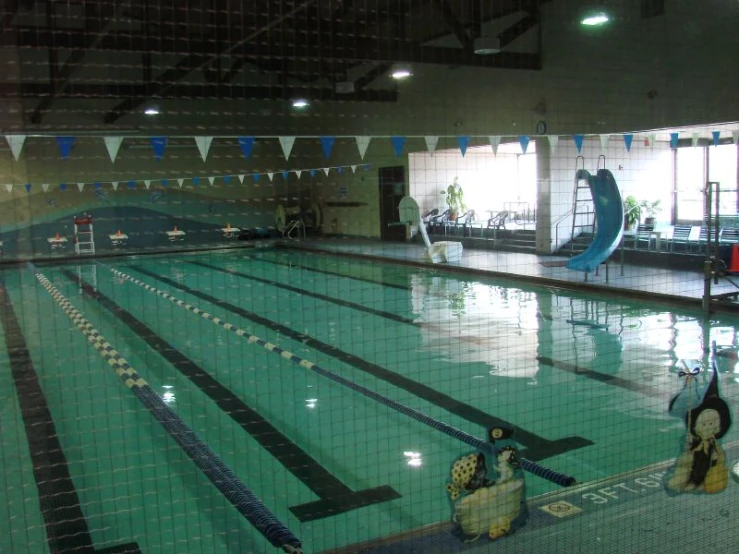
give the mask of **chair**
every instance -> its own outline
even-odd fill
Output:
[[[428,228],[432,233],[436,233],[436,231],[439,226],[443,226],[445,222],[448,219],[449,211],[448,209],[443,212],[436,215],[431,216],[429,219],[429,223]]]
[[[638,224],[636,231],[634,235],[633,243],[633,247],[638,250],[639,244],[646,241],[647,249],[651,249],[652,234],[654,231],[654,225]]]
[[[684,252],[688,253],[690,242],[690,237],[692,226],[683,224],[676,224],[673,229],[673,233],[669,243],[669,250],[674,253],[675,249],[675,246],[681,244],[684,246]]]
[[[739,228],[735,228],[723,228],[719,240],[720,244],[724,245],[728,245],[739,244]]]
[[[505,225],[506,221],[510,216],[510,212],[505,210],[499,212],[491,217],[488,221],[487,227],[497,229],[506,229]]]
[[[463,231],[463,237],[466,233],[466,229],[471,222],[474,218],[474,210],[469,210],[461,215],[457,217],[457,219],[453,221],[447,221],[446,224],[449,227],[453,227],[455,230],[461,227]]]

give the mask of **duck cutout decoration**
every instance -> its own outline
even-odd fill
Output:
[[[492,448],[487,451],[478,451],[466,454],[456,459],[452,464],[446,486],[446,490],[452,509],[453,534],[465,542],[474,542],[484,535],[493,540],[509,535],[524,524],[528,516],[525,498],[525,484],[523,472],[519,466],[518,449],[512,438],[512,429],[494,428],[489,430],[488,434]]]
[[[712,363],[712,374],[706,388],[699,386],[700,368],[696,367],[679,373],[685,380],[683,390],[670,401],[669,413],[684,420],[687,431],[682,451],[673,467],[665,476],[666,489],[670,494],[693,493],[715,494],[724,490],[727,486],[729,473],[725,453],[719,442],[731,427],[731,412],[727,403],[720,397],[718,383],[718,373],[714,359]]]

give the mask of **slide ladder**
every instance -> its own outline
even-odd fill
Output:
[[[572,225],[570,245],[570,251],[572,251],[574,244],[574,239],[585,230],[595,234],[595,218],[593,202],[594,202],[589,183],[585,180],[576,177],[574,186],[573,195]],[[576,165],[582,160],[582,168],[584,171],[584,156],[578,156]],[[581,174],[578,169],[576,175]]]

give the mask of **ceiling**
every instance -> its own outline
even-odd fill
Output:
[[[3,0],[0,16],[0,46],[7,71],[0,75],[0,97],[33,100],[33,105],[26,109],[28,123],[39,124],[60,99],[105,99],[111,102],[102,119],[108,124],[156,99],[287,99],[299,94],[314,100],[377,102],[396,102],[398,88],[386,75],[394,62],[536,71],[541,68],[539,9],[550,0],[131,0],[63,1]],[[501,52],[493,55],[476,55],[473,46],[477,37],[498,37]]]

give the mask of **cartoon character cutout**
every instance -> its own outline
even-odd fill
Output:
[[[718,441],[726,434],[731,425],[731,412],[726,402],[719,396],[718,383],[718,374],[714,362],[711,380],[703,395],[696,395],[695,383],[698,373],[698,369],[682,374],[686,379],[685,388],[670,402],[670,414],[684,418],[687,430],[685,445],[673,468],[666,476],[666,485],[668,492],[675,494],[684,493],[699,493],[714,494],[722,491],[727,487],[729,471],[724,451]]]
[[[525,501],[523,473],[519,466],[518,453],[514,442],[510,440],[511,430],[496,428],[489,431],[491,446],[489,450],[470,453],[462,456],[453,462],[446,488],[452,508],[453,534],[465,542],[472,542],[485,535],[494,540],[509,534],[525,523],[527,512]]]

